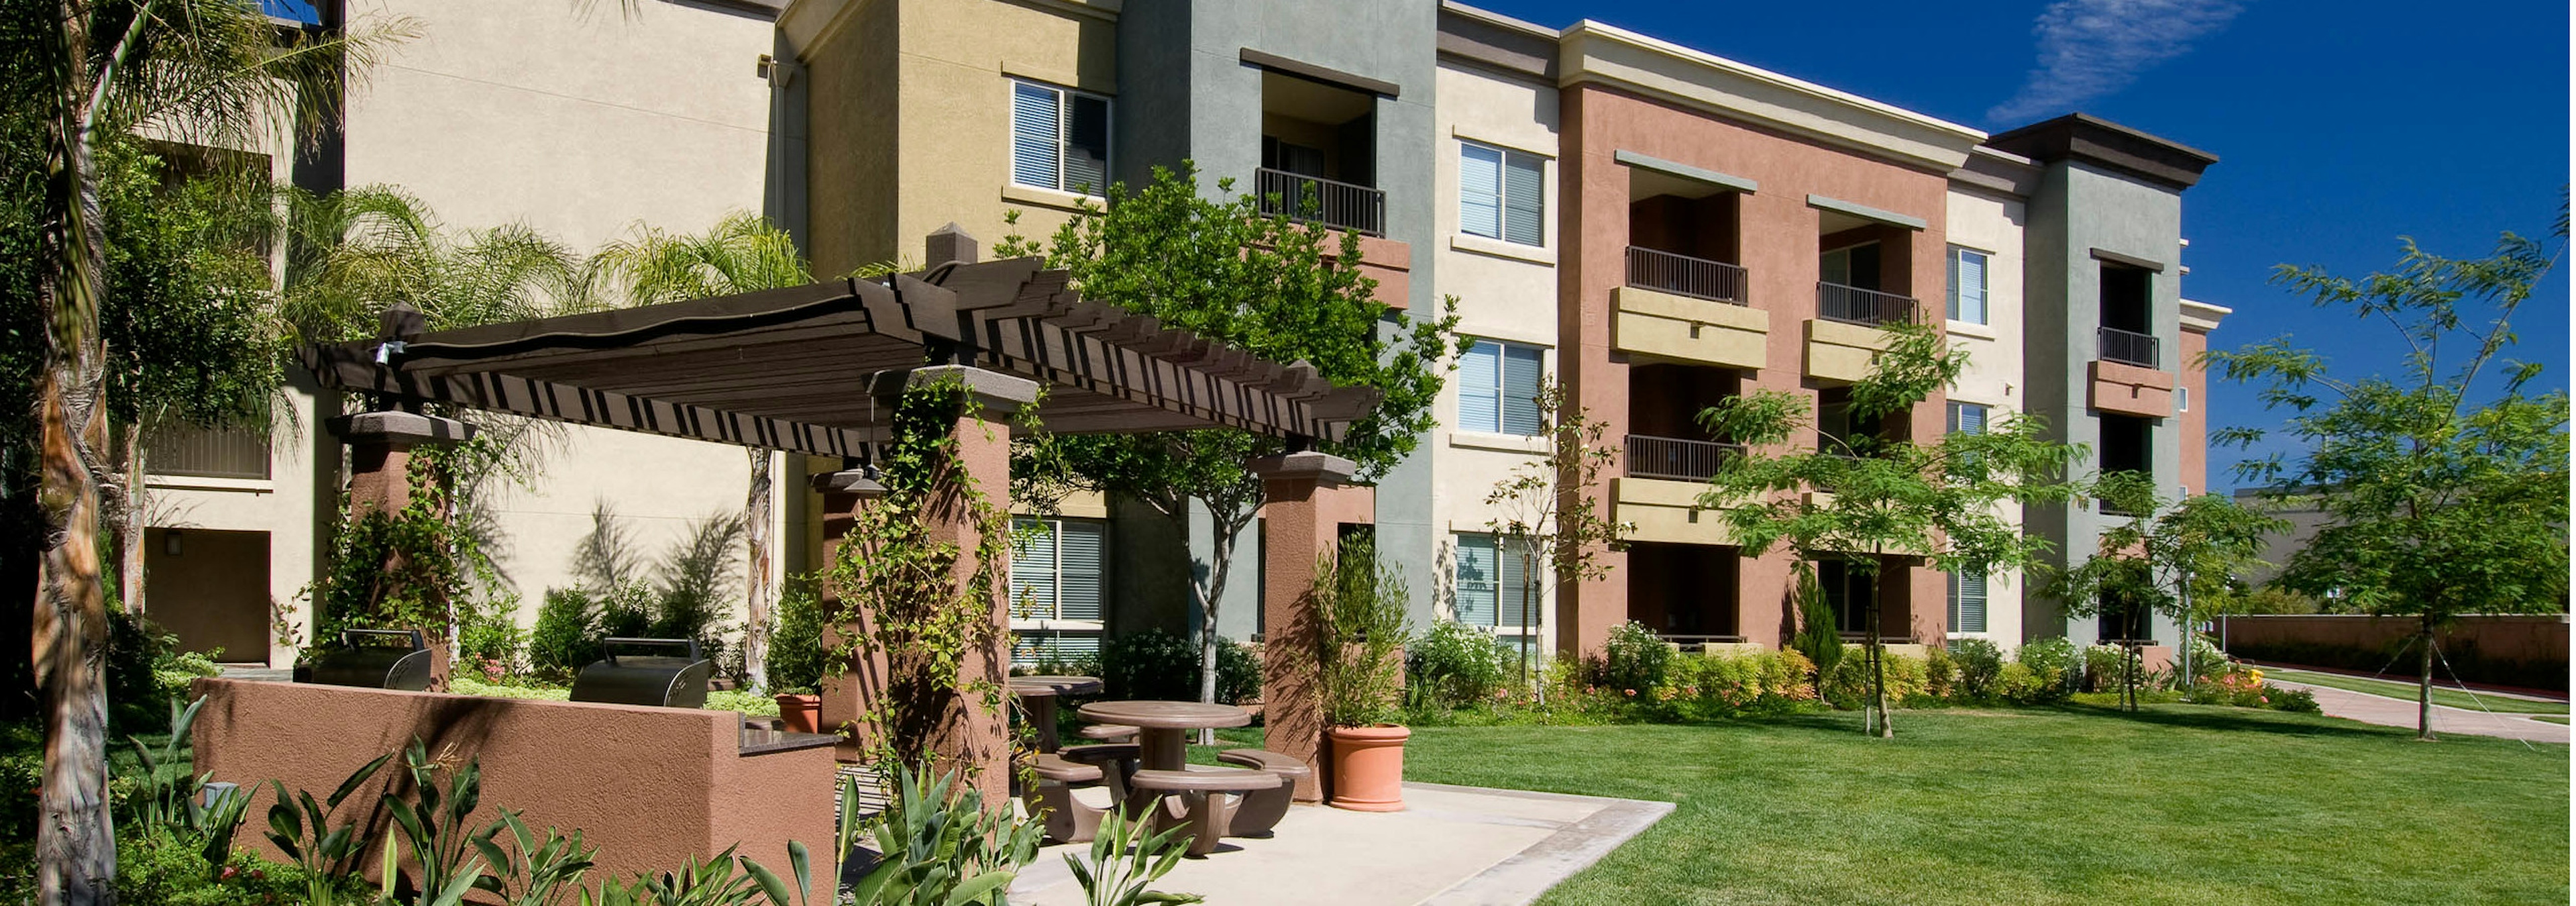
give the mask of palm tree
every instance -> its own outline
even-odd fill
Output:
[[[109,141],[146,132],[165,140],[219,148],[266,148],[278,133],[312,139],[339,96],[338,81],[369,68],[377,51],[412,27],[405,20],[323,39],[282,37],[252,3],[222,0],[0,0],[0,13],[14,26],[0,31],[0,57],[35,62],[36,103],[6,113],[38,122],[45,151],[38,302],[46,320],[37,396],[39,491],[44,523],[32,624],[35,680],[48,717],[38,837],[38,887],[44,902],[80,905],[113,902],[114,849],[105,778],[105,701],[101,669],[106,616],[98,537],[102,486],[116,484],[107,435],[106,358],[99,316],[107,295],[109,253],[97,151]]]
[[[647,305],[801,285],[813,279],[791,236],[759,216],[738,213],[726,217],[705,234],[675,235],[638,224],[632,238],[610,244],[593,258],[593,272],[600,283],[615,287],[602,296],[620,295],[630,305]],[[746,668],[755,687],[766,688],[765,662],[770,598],[776,593],[770,582],[774,540],[770,531],[775,481],[772,450],[749,449],[750,479],[742,520],[748,556],[746,625],[743,648]]]

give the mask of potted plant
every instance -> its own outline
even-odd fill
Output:
[[[1406,585],[1393,568],[1379,561],[1371,544],[1363,539],[1348,539],[1320,561],[1312,595],[1317,682],[1328,739],[1329,805],[1366,812],[1402,810],[1403,750],[1410,729],[1394,722],[1402,689],[1403,647],[1408,634]]]
[[[810,575],[795,575],[788,578],[776,610],[777,618],[765,656],[765,678],[778,705],[782,722],[787,732],[820,733],[821,698],[817,693],[827,666],[823,635],[825,608],[816,583]]]

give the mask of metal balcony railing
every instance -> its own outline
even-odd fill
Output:
[[[145,460],[146,470],[153,475],[253,479],[270,479],[270,449],[266,438],[248,431],[179,427],[155,432],[147,437]]]
[[[2155,336],[2102,326],[2098,332],[2098,359],[2154,368],[2159,367],[2160,339]]]
[[[1821,281],[1818,285],[1818,314],[1821,319],[1874,327],[1888,324],[1914,321],[1918,306],[1917,300],[1911,297]]]
[[[1633,477],[1691,481],[1705,481],[1714,476],[1727,456],[1744,454],[1740,445],[1688,439],[1637,435],[1626,436],[1624,472]]]
[[[1255,188],[1260,212],[1266,215],[1284,214],[1292,218],[1375,236],[1384,235],[1385,195],[1379,189],[1267,168],[1256,168]]]
[[[1692,257],[1639,246],[1628,246],[1627,251],[1627,285],[1738,305],[1746,305],[1747,271],[1742,267],[1734,264]]]

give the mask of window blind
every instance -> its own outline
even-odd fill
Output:
[[[1950,590],[1950,624],[1952,632],[1979,633],[1987,631],[1987,579],[1983,573],[1960,573],[1951,575]]]
[[[1495,536],[1482,534],[1458,534],[1456,538],[1455,616],[1459,622],[1478,626],[1494,626],[1497,614],[1499,575],[1499,559]]]
[[[1013,98],[1013,183],[1052,189],[1061,188],[1060,133],[1060,93],[1053,89],[1026,83],[1015,83]]]
[[[1011,591],[1010,610],[1015,619],[1053,619],[1058,604],[1057,557],[1057,537],[1054,523],[1041,520],[1015,520],[1012,553],[1010,564]]]
[[[1492,625],[1499,627],[1522,627],[1526,623],[1534,624],[1538,602],[1533,598],[1524,599],[1529,593],[1527,566],[1520,543],[1498,539],[1495,546],[1497,559],[1496,617]]]
[[[1458,385],[1460,389],[1460,430],[1493,433],[1501,432],[1501,400],[1502,346],[1491,342],[1476,342],[1461,355],[1458,374]]]
[[[1107,528],[1103,523],[1069,520],[1058,523],[1059,601],[1056,619],[1097,621],[1104,620],[1106,539]]]
[[[1512,243],[1535,246],[1544,246],[1544,223],[1543,160],[1532,155],[1513,153],[1505,156],[1502,190],[1504,209],[1501,238]]]
[[[1953,249],[1951,258],[1948,317],[1953,320],[1982,325],[1988,323],[1988,257],[1985,253],[1964,249]]]
[[[1503,352],[1501,376],[1501,433],[1521,435],[1536,435],[1542,430],[1542,424],[1537,400],[1543,361],[1541,350],[1535,347],[1502,343]]]
[[[1109,102],[1102,98],[1074,94],[1069,96],[1070,113],[1066,130],[1066,146],[1062,189],[1097,196],[1105,195],[1108,185],[1109,119]]]
[[[1490,238],[1503,238],[1503,154],[1499,150],[1474,144],[1463,144],[1460,169],[1460,230],[1468,234]]]
[[[1980,404],[1953,402],[1949,404],[1950,416],[1949,432],[1953,433],[1982,434],[1986,432],[1989,410],[1988,406]]]

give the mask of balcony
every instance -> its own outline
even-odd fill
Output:
[[[1727,457],[1743,454],[1744,448],[1739,445],[1689,439],[1635,435],[1626,436],[1623,466],[1626,475],[1642,478],[1703,482],[1713,477]]]
[[[1829,282],[1819,282],[1818,287],[1818,316],[1826,320],[1869,327],[1914,321],[1918,304],[1915,298]]]
[[[148,471],[154,475],[260,480],[270,479],[270,448],[266,437],[243,430],[177,427],[154,433],[148,439],[146,461]]]
[[[1383,190],[1269,168],[1256,168],[1255,188],[1261,214],[1285,215],[1297,220],[1373,236],[1384,236],[1385,198]]]
[[[1637,246],[1628,246],[1627,251],[1627,286],[1657,290],[1698,299],[1740,305],[1746,305],[1747,271],[1738,265]]]
[[[2098,358],[2105,361],[2124,363],[2150,369],[2159,368],[2160,341],[2158,337],[2110,327],[2100,327],[2098,331]]]

